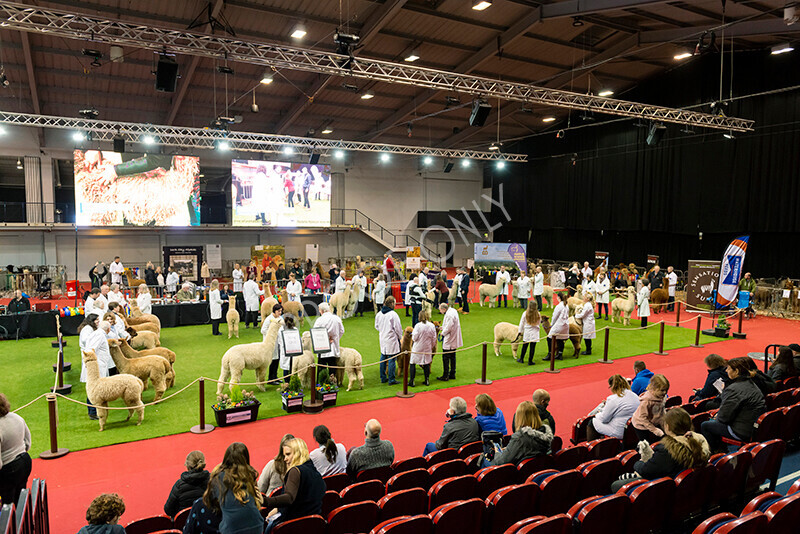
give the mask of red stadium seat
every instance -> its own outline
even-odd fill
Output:
[[[712,416],[713,411],[707,411],[705,412],[698,412],[690,416],[691,418],[693,429],[695,432],[700,433],[702,423],[708,421]]]
[[[487,467],[480,470],[476,473],[477,485],[476,496],[482,499],[486,499],[489,495],[498,489],[514,484],[518,479],[517,469],[511,464]]]
[[[477,480],[472,474],[448,478],[434,484],[428,492],[429,502],[429,510],[433,510],[439,506],[452,502],[463,500],[467,500],[475,496],[477,485]]]
[[[790,487],[788,491],[787,489],[787,495],[791,495],[795,493],[800,492],[800,479],[797,479]]]
[[[675,497],[676,485],[674,480],[665,477],[636,485],[625,491],[621,490],[617,493],[625,493],[631,501],[631,505],[627,520],[627,534],[637,534],[649,531],[666,523]]]
[[[570,470],[556,473],[545,477],[539,484],[540,489],[539,508],[539,513],[548,516],[564,513],[578,500],[579,493],[583,478],[581,474],[576,470]]]
[[[785,389],[785,390],[766,395],[765,400],[768,412],[780,408],[786,407],[794,404],[794,393],[793,389]]]
[[[352,484],[344,489],[340,494],[340,506],[368,500],[376,502],[385,495],[385,487],[380,481],[374,480]]]
[[[324,494],[322,504],[322,508],[321,510],[323,517],[327,517],[334,509],[338,508],[341,504],[341,499],[339,493],[334,491],[329,490]]]
[[[796,440],[800,435],[800,403],[783,408],[784,416],[781,428],[781,434],[780,438],[787,442],[787,443]]]
[[[436,451],[432,452],[426,455],[425,458],[428,468],[436,464],[445,462],[459,458],[458,453],[455,449],[443,449]]]
[[[10,505],[3,506],[0,510],[0,534],[16,534],[16,527],[17,523],[16,516],[15,504],[11,503]]]
[[[683,402],[683,400],[681,396],[672,396],[667,399],[665,404],[665,408],[668,409],[672,407],[681,406]]]
[[[614,458],[603,460],[598,460],[591,462],[580,471],[583,476],[580,495],[587,497],[595,495],[605,495],[609,493],[611,484],[622,474],[622,465],[620,461]]]
[[[395,473],[399,473],[416,469],[427,469],[428,465],[427,461],[424,457],[420,456],[418,457],[414,457],[403,460],[397,461],[392,465],[392,468]]]
[[[630,419],[626,423],[622,441],[622,449],[625,450],[636,449],[639,440],[634,428]]]
[[[426,491],[420,488],[414,488],[394,492],[386,495],[377,502],[380,509],[380,516],[381,520],[385,520],[406,515],[411,515],[426,514],[429,509],[429,500]]]
[[[478,454],[483,452],[483,441],[476,441],[464,445],[458,449],[458,456],[465,460],[474,454]]]
[[[575,468],[589,459],[589,450],[586,444],[577,444],[563,449],[554,455],[555,468],[563,471]]]
[[[523,460],[517,467],[518,474],[517,477],[517,481],[524,482],[531,475],[535,473],[547,469],[552,469],[555,465],[555,461],[553,455],[544,455],[542,456],[537,456]]]
[[[166,515],[162,514],[156,516],[148,517],[132,521],[125,526],[125,530],[127,534],[149,534],[156,531],[163,530],[169,530],[173,528],[173,522],[171,518]]]
[[[388,480],[394,473],[391,467],[386,466],[359,471],[356,476],[356,481],[358,482],[376,480],[380,481],[384,486]]]
[[[476,498],[464,501],[459,501],[452,503],[446,504],[435,509],[430,514],[434,524],[434,534],[481,534],[482,521],[482,517],[484,509],[484,504],[482,500]]]
[[[572,433],[570,440],[574,445],[587,441],[587,429],[591,422],[593,415],[588,417],[580,418],[573,424]]]
[[[327,534],[361,534],[370,532],[373,527],[378,524],[379,510],[378,506],[375,502],[367,501],[339,506],[329,514],[327,520],[328,523]]]
[[[626,520],[631,504],[627,496],[618,494],[615,494],[603,497],[592,497],[579,502],[572,506],[567,515],[573,519],[574,529],[582,534],[605,534],[609,532],[615,532],[624,528]]]
[[[376,526],[371,532],[371,534],[432,534],[433,528],[433,524],[431,518],[426,514],[420,515],[406,516],[385,521]]]
[[[525,527],[539,522],[545,519],[545,516],[535,516],[531,517],[528,517],[517,522],[512,525],[506,530],[504,534],[516,534],[520,530]]]
[[[762,530],[768,526],[769,522],[767,516],[759,511],[745,516],[737,518],[738,517],[726,513],[718,514],[700,524],[693,532],[693,534],[708,534],[712,532],[715,534],[762,534]]]
[[[563,448],[563,441],[561,437],[559,436],[554,436],[552,441],[551,444],[550,451],[551,449],[551,454],[555,454]]]
[[[466,462],[461,459],[455,459],[435,464],[428,468],[431,486],[432,486],[437,482],[446,478],[461,476],[466,474]]]
[[[320,515],[311,515],[279,523],[272,531],[275,534],[325,534],[327,526],[325,519]]]
[[[620,452],[621,441],[615,438],[607,437],[600,439],[585,443],[587,444],[589,455],[589,459],[600,459],[598,460],[612,458]]]
[[[414,488],[421,488],[427,492],[430,486],[430,475],[427,469],[415,469],[407,471],[400,472],[389,479],[386,484],[386,494],[397,491]]]
[[[747,480],[746,491],[751,492],[757,491],[762,483],[767,480],[770,480],[769,490],[774,491],[777,484],[782,461],[786,448],[786,444],[783,440],[777,439],[762,443],[746,446],[752,457],[752,461]]]
[[[173,524],[176,529],[182,530],[185,524],[187,518],[191,510],[191,506],[178,512],[173,520]]]
[[[746,451],[736,451],[717,460],[714,466],[716,469],[716,475],[710,496],[712,504],[722,504],[744,494],[745,485],[750,467],[752,463],[752,457],[750,453]]]
[[[710,494],[715,484],[716,478],[716,470],[712,464],[701,468],[685,470],[675,477],[676,487],[675,498],[672,509],[671,522],[679,523],[702,512],[707,506],[710,501]]]
[[[766,412],[759,417],[754,425],[754,430],[749,442],[753,443],[762,442],[781,437],[781,427],[783,423],[784,414],[783,409],[779,408],[774,410]],[[723,437],[722,440],[725,443],[740,446],[744,445],[744,442]]]
[[[17,534],[33,534],[34,524],[31,502],[30,490],[26,488],[21,490],[16,506],[16,526]]]
[[[468,474],[475,474],[481,467],[481,458],[484,453],[477,453],[471,455],[465,459]]]
[[[796,493],[781,499],[770,505],[765,512],[769,520],[769,527],[771,532],[779,533],[782,532],[790,532],[795,529],[800,525],[800,493]]]
[[[628,451],[624,451],[616,455],[616,457],[621,463],[623,467],[623,472],[632,472],[635,462],[641,458],[637,450],[628,450]]]
[[[326,489],[329,491],[334,491],[339,493],[351,483],[350,477],[345,473],[341,473],[339,474],[326,476],[322,478],[326,485]]]
[[[531,483],[509,486],[499,489],[491,494],[486,500],[486,506],[484,522],[484,533],[489,534],[502,534],[514,524],[528,517],[537,507],[537,500],[539,492],[539,486]]]
[[[50,529],[49,524],[49,508],[47,490],[46,480],[40,478],[39,490],[37,499],[39,503],[37,507],[39,519],[36,521],[37,525],[41,525],[42,529],[42,534],[49,534]]]
[[[570,534],[572,531],[572,520],[565,514],[559,514],[528,525],[517,531],[517,534]]]

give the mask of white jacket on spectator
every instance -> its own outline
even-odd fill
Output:
[[[240,292],[243,290],[244,272],[240,269],[235,269],[232,271],[233,285],[233,292]]]
[[[600,433],[606,436],[622,439],[627,421],[632,417],[639,405],[639,397],[629,389],[626,389],[622,397],[612,394],[607,397],[605,404],[594,416],[592,423],[595,429]]]

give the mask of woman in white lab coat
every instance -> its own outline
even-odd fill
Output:
[[[520,301],[521,308],[524,310],[528,310],[528,301],[531,297],[531,289],[532,291],[531,279],[528,277],[526,272],[523,272],[520,278],[516,280],[518,294],[518,298]],[[538,309],[538,303],[537,305],[537,311]]]
[[[338,276],[335,281],[335,293],[339,293],[344,292],[346,286],[346,282],[344,270],[340,270]]]
[[[386,288],[385,275],[381,272],[376,280],[374,286],[372,293],[372,297],[374,308],[375,313],[377,313],[383,305],[385,300],[386,294]]]
[[[421,365],[424,375],[424,385],[429,386],[430,371],[433,355],[437,347],[437,335],[436,328],[430,320],[429,314],[425,309],[419,313],[418,322],[413,330],[412,337],[412,351],[410,356],[409,381],[409,386],[415,387],[416,365]]]
[[[569,313],[568,307],[566,303],[566,299],[562,299],[553,311],[551,328],[549,332],[549,336],[556,344],[555,359],[562,360],[565,340],[569,338],[569,325],[568,321]],[[548,355],[543,359],[546,361],[550,359],[550,354],[548,350]]]
[[[287,284],[286,289],[289,301],[294,302],[301,302],[302,288],[302,284],[296,280],[296,276],[294,272],[289,275],[290,280]]]
[[[235,262],[234,268],[232,272],[233,286],[233,291],[236,293],[242,292],[243,288],[244,278],[244,274],[239,264]]]
[[[222,301],[219,288],[219,283],[217,279],[213,279],[211,283],[208,297],[209,305],[210,317],[212,325],[212,336],[221,335],[219,331],[219,326],[222,316]]]
[[[650,314],[649,300],[650,296],[650,289],[649,287],[650,283],[649,279],[643,277],[641,280],[642,286],[637,295],[637,305],[638,307],[637,312],[641,320],[641,326],[646,328],[648,318]]]
[[[592,354],[592,340],[596,338],[596,329],[594,313],[593,295],[590,292],[584,291],[582,296],[584,303],[580,309],[576,309],[575,316],[577,321],[579,318],[582,322],[583,338],[587,349],[580,354],[584,355],[588,355]]]
[[[367,279],[362,270],[359,270],[353,280],[353,289],[356,293],[357,306],[354,315],[355,316],[359,315],[363,317],[365,295],[365,291],[367,284]]]
[[[145,284],[140,284],[138,287],[138,294],[136,298],[136,302],[140,310],[143,314],[152,314],[152,300],[150,292],[148,286]]]
[[[605,311],[605,318],[608,320],[609,297],[610,283],[608,278],[604,272],[600,272],[595,283],[595,288],[597,307],[597,319],[601,318],[603,308]]]
[[[258,326],[260,306],[259,297],[264,295],[264,291],[259,288],[258,284],[255,280],[255,274],[250,274],[249,279],[243,284],[243,292],[246,309],[245,321],[246,327],[248,329],[251,321],[256,328]]]
[[[522,348],[517,362],[524,363],[526,353],[529,349],[528,365],[534,365],[534,355],[536,346],[540,338],[540,332],[541,318],[536,301],[532,300],[528,302],[525,310],[521,316],[518,332],[522,337]]]

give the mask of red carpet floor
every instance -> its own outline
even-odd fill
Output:
[[[215,430],[205,435],[184,434],[71,453],[57,460],[33,460],[33,477],[46,478],[50,489],[50,517],[56,532],[76,532],[82,526],[86,508],[93,497],[102,492],[119,492],[123,497],[128,508],[121,521],[123,525],[137,518],[160,513],[171,486],[181,473],[186,454],[193,449],[203,450],[209,466],[217,465],[230,442],[242,441],[249,447],[252,464],[260,471],[264,464],[276,454],[280,437],[288,431],[312,443],[312,427],[323,422],[331,428],[335,440],[349,447],[363,443],[363,424],[371,417],[377,417],[384,425],[383,438],[393,441],[398,459],[421,454],[424,444],[438,438],[450,396],[461,395],[472,405],[472,401],[479,392],[489,392],[505,414],[508,425],[518,403],[530,399],[533,390],[545,387],[552,395],[551,411],[557,420],[557,433],[567,442],[572,422],[589,411],[607,395],[607,377],[616,372],[631,377],[633,357],[609,365],[592,364],[566,370],[558,374],[541,373],[496,381],[488,386],[471,385],[430,392],[418,391],[413,399],[393,398],[327,409],[323,414],[314,416],[298,414]],[[664,373],[672,383],[670,394],[688,397],[692,388],[701,386],[706,373],[702,360],[711,350],[729,358],[763,350],[767,344],[800,342],[800,323],[781,319],[759,317],[745,322],[746,340],[728,340],[703,348],[686,348],[672,351],[666,356],[645,355],[641,357],[654,372]],[[44,444],[36,443],[33,450],[38,453]],[[535,369],[540,370],[544,364],[538,363]],[[707,318],[703,328],[711,325]]]

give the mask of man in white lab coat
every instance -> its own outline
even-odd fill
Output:
[[[396,362],[396,357],[400,350],[400,343],[402,336],[402,328],[400,319],[394,308],[396,303],[394,297],[390,296],[385,299],[382,309],[375,314],[375,327],[379,334],[380,349],[381,353],[380,362],[380,378],[382,383],[396,384],[395,376]]]
[[[443,339],[442,347],[443,351],[443,374],[436,380],[446,381],[455,379],[456,365],[456,350],[463,346],[462,334],[461,332],[459,314],[454,308],[450,308],[447,303],[442,303],[439,307],[440,312],[444,314],[442,322],[441,331]]]
[[[314,328],[323,328],[327,331],[331,350],[325,353],[320,353],[318,363],[324,365],[336,366],[339,353],[339,345],[341,337],[345,331],[341,318],[337,315],[330,312],[330,305],[324,302],[319,305],[319,311],[321,315],[317,318],[314,324]],[[336,369],[329,369],[332,376],[335,373]]]
[[[245,320],[246,329],[247,327],[248,329],[251,321],[256,328],[258,326],[260,306],[259,297],[264,295],[264,291],[260,289],[258,284],[255,280],[255,274],[250,274],[249,279],[243,284],[243,291],[246,309]]]
[[[501,264],[500,269],[496,274],[495,284],[500,288],[500,292],[498,293],[497,302],[498,307],[500,306],[501,298],[504,304],[504,307],[507,307],[507,301],[508,285],[511,280],[510,273],[506,271],[505,266]]]
[[[114,257],[114,262],[109,265],[109,271],[111,274],[111,282],[117,284],[122,285],[122,276],[124,272],[124,267],[120,260],[119,256]]]
[[[169,270],[165,281],[166,289],[167,293],[174,294],[177,290],[177,286],[180,281],[180,275],[176,272],[174,270],[172,266],[169,266]]]

